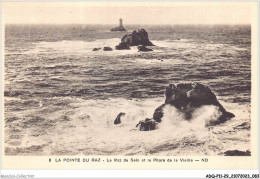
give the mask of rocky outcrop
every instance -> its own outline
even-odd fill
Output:
[[[129,46],[136,46],[140,45],[149,46],[154,46],[150,40],[149,40],[147,31],[145,29],[141,29],[139,30],[135,30],[131,33],[133,34],[126,35],[122,37],[121,42],[125,42],[129,44]]]
[[[111,47],[107,46],[108,47],[103,47],[103,52],[104,51],[112,51],[113,49]],[[102,49],[102,48],[98,47],[100,48],[93,48],[92,51],[98,51]]]
[[[101,49],[102,48],[96,48],[92,49],[92,51],[97,51]]]
[[[114,121],[115,126],[116,125],[121,123],[121,116],[124,116],[126,114],[122,112],[120,112]]]
[[[118,49],[116,50],[130,50],[130,48],[129,44],[125,42],[122,42],[114,48]]]
[[[249,122],[243,122],[243,123],[232,128],[235,130],[250,130],[251,128],[251,123]]]
[[[111,51],[114,50],[110,47],[104,47],[103,50],[106,51]]]
[[[139,45],[138,48],[139,53],[140,51],[143,52],[153,51],[154,50],[150,49],[143,45]]]
[[[126,30],[123,26],[119,26],[119,27],[112,28],[111,31],[126,31]]]
[[[124,49],[128,49],[128,47],[133,46],[143,45],[144,46],[154,46],[152,42],[149,40],[147,31],[145,29],[141,29],[139,30],[135,30],[130,34],[123,36],[120,43],[117,47],[120,50]],[[122,48],[125,47],[127,48]]]
[[[153,119],[158,122],[160,123],[163,116],[163,110],[166,104],[162,104],[162,105],[155,109],[153,116]]]
[[[147,118],[146,119],[139,122],[136,126],[137,127],[138,127],[140,131],[148,131],[157,129],[158,125],[158,124],[155,120]]]
[[[192,118],[192,114],[194,110],[204,105],[212,105],[217,106],[222,114],[218,119],[217,121],[212,122],[208,125],[214,125],[225,122],[229,119],[234,117],[235,115],[229,112],[227,112],[217,99],[216,96],[208,87],[198,83],[196,84],[190,84],[182,83],[176,85],[170,84],[166,89],[165,96],[166,94],[166,99],[164,104],[158,107],[155,111],[153,115],[153,119],[157,122],[161,122],[161,120],[163,116],[163,110],[166,105],[170,105],[173,106],[181,112],[184,113],[186,120],[188,120]]]
[[[245,151],[233,150],[229,150],[223,153],[225,154],[223,155],[228,156],[251,156],[251,152],[249,150]]]

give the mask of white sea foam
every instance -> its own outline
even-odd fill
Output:
[[[111,39],[102,39],[94,41],[86,42],[88,41],[70,41],[66,40],[54,42],[44,42],[35,43],[36,46],[35,49],[25,52],[29,54],[32,53],[51,53],[55,52],[70,53],[87,53],[91,51],[92,51],[93,48],[97,48],[101,47],[102,48],[107,46],[111,46],[112,48],[120,42],[120,39],[115,38]]]
[[[57,126],[58,131],[65,127],[65,130],[70,132],[63,132],[62,137],[58,141],[58,137],[56,133],[51,136],[56,143],[60,143],[60,147],[55,146],[56,150],[64,146],[69,147],[76,138],[72,136],[77,136],[78,140],[83,140],[81,145],[89,149],[84,153],[88,154],[92,153],[97,154],[106,154],[107,152],[116,153],[129,155],[133,153],[143,154],[158,153],[158,155],[165,155],[165,152],[177,154],[179,150],[190,151],[190,147],[193,146],[194,153],[192,155],[204,153],[214,154],[214,151],[210,148],[205,147],[205,145],[209,145],[213,147],[218,147],[220,151],[225,149],[216,135],[209,131],[205,124],[210,120],[216,120],[220,114],[218,108],[214,106],[204,106],[195,111],[191,120],[186,122],[183,115],[178,110],[171,106],[166,106],[163,117],[158,130],[146,132],[140,131],[134,126],[141,120],[147,118],[151,118],[156,107],[163,103],[163,99],[151,99],[136,101],[137,100],[115,99],[111,99],[109,100],[90,100],[77,103],[73,105],[77,109],[68,116],[73,120],[68,123],[76,128],[67,128],[67,124],[59,124],[64,126]],[[114,125],[113,122],[120,112],[123,112],[127,114],[122,118],[122,123],[118,125]],[[239,108],[231,112],[238,113],[242,106],[235,106]],[[204,145],[203,149],[207,151],[200,151],[200,145]],[[229,126],[224,129],[220,130],[230,130]],[[89,139],[86,143],[84,136]],[[241,120],[239,116],[234,120]],[[185,154],[185,152],[180,153]]]
[[[104,100],[75,100],[68,97],[61,100],[70,100],[70,107],[57,111],[53,111],[46,115],[46,111],[42,103],[41,104],[44,114],[48,121],[56,125],[46,133],[34,138],[35,133],[43,131],[42,124],[30,128],[24,136],[20,147],[27,148],[36,145],[49,146],[44,148],[43,153],[47,155],[56,154],[62,154],[66,150],[66,154],[101,155],[112,155],[116,154],[123,155],[150,155],[156,153],[156,155],[216,155],[238,145],[236,141],[241,140],[238,135],[246,137],[250,131],[238,131],[233,135],[226,135],[227,132],[233,131],[233,127],[238,125],[245,121],[250,122],[249,113],[249,106],[221,102],[227,110],[234,113],[236,117],[221,125],[214,127],[214,130],[210,130],[204,125],[211,120],[216,120],[220,114],[218,108],[214,106],[204,106],[195,111],[189,121],[185,120],[183,115],[175,108],[171,106],[166,106],[164,110],[164,115],[158,129],[153,131],[140,131],[135,127],[138,122],[147,118],[152,118],[155,109],[164,102],[164,98],[158,98],[138,100],[129,100],[120,98]],[[114,125],[114,120],[120,112],[124,112],[126,115],[122,117],[122,123],[118,125]],[[240,141],[239,148],[248,149],[250,148],[247,141]],[[50,110],[53,108],[47,105],[46,109]],[[62,98],[54,98],[56,102]],[[40,112],[37,112],[40,117]]]
[[[119,44],[121,40],[118,38],[114,38],[110,39],[101,39],[93,41],[88,42],[86,41],[68,41],[68,40],[53,42],[44,42],[35,43],[35,48],[31,50],[24,52],[26,54],[34,54],[49,53],[56,54],[54,53],[73,54],[77,54],[98,55],[105,55],[109,56],[114,55],[121,55],[134,54],[138,52],[138,50],[136,46],[130,48],[132,49],[128,50],[117,50],[116,51],[115,46]],[[103,51],[103,47],[107,47],[108,46],[110,47],[114,50],[110,51]],[[101,48],[100,50],[96,51],[91,51],[95,48]],[[155,49],[152,53],[158,52],[162,52],[161,50],[157,50]]]
[[[77,41],[73,40],[71,41],[67,40],[52,42],[45,42],[45,41],[34,43],[35,47],[33,49],[23,52],[23,54],[44,54],[48,53],[53,55],[54,54],[67,54],[65,55],[71,54],[75,55],[76,54],[92,56],[94,55],[111,56],[137,54],[138,50],[136,46],[133,47],[129,50],[115,50],[115,46],[119,44],[121,40],[118,38],[112,38],[110,39],[101,39],[93,41],[81,41],[77,40]],[[194,51],[203,50],[209,50],[214,51],[224,48],[224,45],[223,44],[205,43],[199,43],[191,39],[182,39],[178,40],[170,40],[172,41],[164,40],[155,40],[151,41],[157,46],[151,47],[153,51],[148,53],[159,53],[165,52],[161,48],[167,49],[171,49],[176,50],[171,52],[171,54],[175,54],[177,55],[181,53],[184,54],[191,54],[194,49]],[[232,53],[237,50],[244,50],[241,48],[228,48],[228,45],[225,49]],[[107,47],[108,46],[114,50],[110,51],[103,51],[103,47]],[[97,51],[91,51],[95,48],[102,48]],[[148,52],[138,52],[141,53],[146,53]]]
[[[194,43],[192,39],[184,39],[180,40],[171,41],[163,40],[155,40],[154,39],[153,44],[159,47],[172,48],[196,48],[196,44]]]

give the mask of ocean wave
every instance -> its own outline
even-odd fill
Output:
[[[147,118],[151,118],[156,107],[163,103],[163,98],[128,100],[120,98],[116,99],[100,100],[73,100],[67,96],[69,106],[55,109],[51,106],[43,106],[46,110],[36,112],[37,116],[23,119],[10,119],[8,124],[22,123],[28,132],[23,138],[23,142],[17,146],[9,144],[7,152],[11,155],[20,150],[23,151],[39,143],[36,141],[43,141],[48,138],[48,143],[43,143],[39,150],[29,154],[58,155],[68,154],[99,155],[198,155],[202,154],[213,155],[217,155],[233,145],[225,146],[234,142],[225,136],[226,131],[236,130],[236,135],[240,133],[245,136],[249,131],[238,126],[249,119],[249,108],[243,105],[224,103],[224,106],[238,117],[229,121],[230,125],[222,124],[222,128],[216,127],[210,130],[204,125],[210,120],[216,120],[219,114],[216,106],[204,106],[195,111],[191,120],[187,121],[184,118],[174,107],[168,106],[164,112],[165,114],[159,126],[158,130],[145,132],[146,131],[140,131],[135,127],[138,122]],[[114,125],[113,121],[121,111],[127,114],[121,119],[122,123],[118,125]],[[223,145],[219,136],[228,142]],[[243,141],[244,148],[249,147],[247,142]],[[44,118],[40,117],[42,112],[46,114]],[[15,127],[21,130],[26,130],[23,128]],[[11,135],[7,130],[7,136]],[[17,139],[13,140],[8,141],[17,141]],[[63,98],[55,98],[58,100]],[[43,130],[42,126],[46,126]]]

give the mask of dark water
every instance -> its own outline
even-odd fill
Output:
[[[233,128],[244,122],[250,126],[251,70],[251,30],[250,26],[237,25],[233,26],[221,25],[217,26],[126,26],[130,33],[133,29],[144,28],[148,31],[150,39],[156,46],[151,48],[155,51],[147,53],[139,53],[135,47],[130,50],[105,52],[104,51],[92,52],[93,47],[116,46],[127,32],[109,32],[110,26],[95,25],[7,25],[5,31],[5,113],[6,153],[10,155],[61,155],[65,154],[136,155],[196,155],[200,154],[211,155],[222,155],[225,150],[233,148],[238,149],[250,149],[250,127],[244,130],[237,130]],[[202,122],[216,115],[214,108],[210,107],[202,110],[203,115],[199,116],[188,124],[176,113],[170,112],[167,119],[172,126],[162,130],[152,131],[148,134],[132,130],[137,122],[147,117],[151,117],[154,109],[164,102],[164,89],[168,84],[180,82],[199,82],[209,86],[214,92],[223,105],[237,116],[234,120],[216,127],[209,133]],[[126,123],[119,127],[112,126],[113,121],[119,112],[126,112]],[[174,136],[184,131],[188,131],[185,135]],[[202,135],[197,132],[202,129],[206,131]],[[187,144],[193,144],[200,147],[191,147]],[[172,135],[169,131],[175,130],[176,134]]]

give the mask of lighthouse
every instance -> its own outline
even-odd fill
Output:
[[[119,27],[123,27],[123,19],[121,17],[119,20]]]
[[[126,31],[124,27],[123,26],[123,20],[121,17],[119,20],[119,26],[111,29],[111,31]]]

